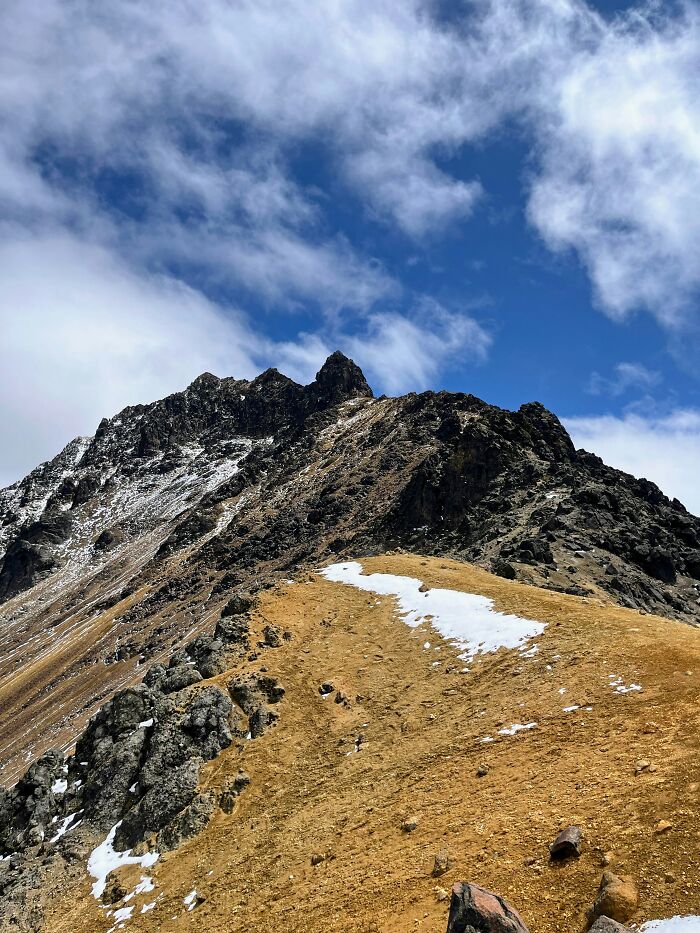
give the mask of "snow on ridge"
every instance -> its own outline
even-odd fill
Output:
[[[328,580],[354,586],[364,591],[393,596],[397,599],[402,620],[411,627],[416,627],[426,620],[445,638],[454,643],[460,650],[462,658],[469,661],[479,654],[491,653],[503,648],[520,648],[533,638],[541,635],[546,627],[545,623],[499,612],[493,609],[493,600],[483,596],[447,589],[433,588],[421,593],[421,581],[415,578],[381,573],[364,574],[360,562],[344,562],[331,565],[318,572]]]

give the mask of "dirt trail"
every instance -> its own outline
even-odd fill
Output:
[[[436,887],[448,889],[455,880],[470,880],[502,893],[518,908],[533,933],[582,930],[602,872],[602,853],[612,852],[611,869],[635,876],[640,888],[639,919],[700,911],[699,832],[700,631],[682,624],[502,580],[466,564],[410,555],[390,555],[361,561],[366,570],[417,576],[427,583],[491,596],[499,609],[549,623],[533,656],[504,651],[473,663],[468,674],[453,648],[428,628],[410,629],[397,618],[393,600],[313,577],[265,593],[256,624],[273,623],[293,633],[293,641],[266,651],[250,669],[265,667],[286,687],[279,725],[245,747],[243,766],[253,781],[230,816],[219,811],[203,834],[160,860],[153,871],[156,890],[137,898],[125,931],[258,931],[372,933],[444,933],[448,902],[436,900]],[[90,897],[86,886],[54,904],[45,928],[53,933],[96,933],[113,925]],[[556,867],[549,864],[547,847],[561,826],[580,824],[585,846],[581,860]],[[241,760],[231,749],[206,767],[206,783],[216,788],[237,771]],[[321,682],[330,681],[350,699],[348,707],[318,695]],[[452,866],[440,878],[430,877],[436,852],[449,851]],[[639,692],[615,693],[610,679],[643,685]],[[535,729],[500,737],[501,728],[535,721]],[[182,901],[194,888],[203,900],[190,912]],[[419,821],[413,833],[401,832],[401,821],[410,815]],[[673,826],[661,835],[653,830],[662,818]],[[639,759],[647,759],[653,768],[634,774]],[[141,908],[158,896],[155,908],[142,915]],[[312,867],[314,852],[329,856]],[[484,777],[476,777],[481,763],[490,768]]]

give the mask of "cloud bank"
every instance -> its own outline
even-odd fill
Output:
[[[530,229],[554,251],[573,254],[586,270],[599,309],[618,320],[644,309],[676,338],[696,321],[700,283],[700,12],[697,4],[644,4],[610,21],[580,0],[472,0],[449,11],[428,0],[341,0],[317,5],[295,0],[155,0],[147,4],[8,0],[0,13],[0,253],[4,275],[0,289],[1,357],[0,400],[9,453],[0,466],[1,483],[124,403],[174,390],[205,368],[241,375],[275,362],[307,378],[326,350],[339,346],[356,355],[381,389],[425,388],[457,360],[485,360],[491,340],[466,300],[458,308],[412,290],[373,256],[371,246],[334,215],[333,206],[341,191],[363,221],[421,248],[454,227],[472,224],[491,196],[480,177],[452,169],[454,157],[515,131],[527,151],[527,164],[518,166]],[[288,316],[279,333],[275,315]]]

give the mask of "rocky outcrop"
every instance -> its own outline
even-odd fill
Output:
[[[271,709],[270,705],[276,705],[284,696],[285,691],[274,678],[259,674],[249,674],[232,679],[229,684],[229,692],[236,703],[248,717],[248,731],[251,738],[259,738],[278,718],[278,713]]]
[[[232,605],[236,612],[219,620],[220,637],[201,635],[172,656],[168,665],[158,664],[148,669],[141,684],[118,692],[98,711],[76,742],[75,753],[66,759],[60,751],[51,750],[37,760],[11,790],[0,789],[0,927],[31,931],[42,927],[43,909],[38,893],[47,878],[51,884],[67,873],[81,879],[88,854],[97,840],[112,832],[116,851],[149,845],[164,853],[204,830],[217,807],[231,814],[238,797],[250,783],[250,777],[241,770],[217,791],[200,789],[200,772],[204,763],[216,757],[236,740],[256,738],[280,716],[268,707],[281,701],[285,691],[274,678],[254,672],[232,679],[231,694],[214,683],[201,683],[205,678],[241,660],[241,646],[247,646],[250,598],[242,597]],[[116,889],[106,896],[116,902],[125,894]]]

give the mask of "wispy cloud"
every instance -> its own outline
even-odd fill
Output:
[[[632,390],[647,391],[659,385],[663,379],[660,372],[651,370],[640,363],[622,362],[614,367],[613,375],[606,377],[595,371],[591,375],[586,389],[590,394],[618,397]]]
[[[574,249],[590,275],[598,302],[611,315],[619,318],[640,307],[651,311],[663,325],[678,329],[693,312],[692,300],[700,287],[700,268],[697,257],[700,229],[700,7],[687,3],[681,16],[659,14],[660,6],[646,5],[600,30],[594,44],[571,48],[571,57],[542,101],[542,123],[537,130],[541,162],[533,180],[529,209],[530,218],[552,249]]]
[[[447,310],[435,302],[423,300],[410,317],[396,314],[378,314],[370,317],[365,331],[344,341],[349,351],[388,393],[427,388],[440,370],[458,354],[462,360],[481,361],[485,358],[491,344],[491,336],[469,313]]]

